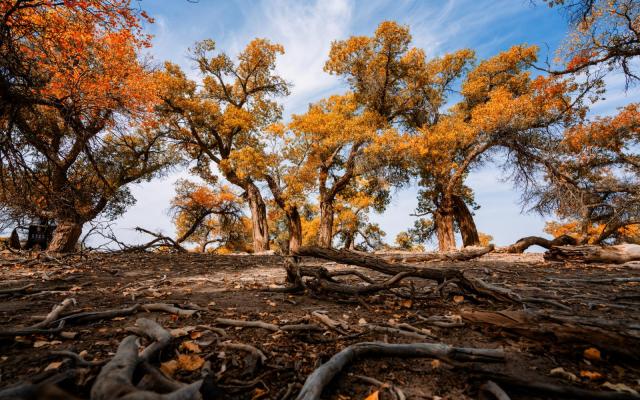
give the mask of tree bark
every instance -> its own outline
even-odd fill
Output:
[[[259,190],[255,184],[249,183],[246,187],[246,194],[251,213],[252,226],[253,248],[255,253],[267,251],[269,250],[269,234],[266,210],[266,205]]]
[[[10,236],[8,244],[10,248],[19,250],[21,249],[21,245],[19,237],[16,229],[13,229]]]
[[[463,246],[480,246],[480,240],[473,216],[466,204],[462,198],[458,196],[454,196],[453,198],[455,218],[461,233],[463,244]]]
[[[454,215],[451,207],[439,207],[436,211],[434,215],[439,251],[448,251],[455,250],[456,247],[454,231]]]
[[[333,222],[334,216],[333,201],[322,201],[320,205],[320,224],[318,236],[318,242],[320,247],[328,248],[332,248],[333,230]]]
[[[622,264],[627,262],[640,260],[640,245],[630,244],[621,244],[623,245],[607,246],[584,245],[580,246],[552,246],[544,255],[545,260],[556,261],[569,261],[591,263],[609,263]]]
[[[57,221],[57,226],[53,233],[53,236],[47,250],[54,252],[65,253],[74,251],[77,243],[82,232],[83,222],[72,220],[63,220],[65,219]]]
[[[289,238],[288,249],[290,253],[297,251],[301,247],[302,243],[302,228],[300,215],[296,206],[290,206],[286,211],[288,229],[289,231]]]

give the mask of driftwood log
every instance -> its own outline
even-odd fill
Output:
[[[376,256],[388,261],[396,262],[413,263],[443,261],[466,261],[477,258],[494,250],[494,245],[488,246],[470,246],[459,250],[444,252],[432,252],[422,253],[418,252],[378,251],[374,253]]]
[[[640,260],[640,245],[632,244],[620,244],[622,245],[606,246],[587,245],[577,246],[553,246],[544,255],[545,260],[552,261],[569,261],[591,263],[605,263],[622,264],[627,262]]]
[[[536,245],[548,249],[554,246],[577,245],[577,239],[567,235],[561,235],[551,240],[536,236],[525,237],[520,239],[510,246],[495,248],[495,253],[522,253],[530,247]]]

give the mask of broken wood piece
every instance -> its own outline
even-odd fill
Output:
[[[190,316],[199,311],[195,310],[182,309],[169,304],[161,303],[153,303],[151,304],[145,304],[141,305],[141,309],[148,311],[158,311],[165,312],[182,316]]]
[[[593,263],[603,263],[622,264],[633,261],[640,260],[640,245],[634,244],[620,244],[622,245],[606,246],[587,245],[577,246],[552,246],[544,255],[545,260],[552,261],[567,261]]]
[[[275,332],[281,329],[276,325],[259,321],[249,321],[237,320],[221,318],[217,318],[215,321],[217,324],[224,325],[240,327],[261,328]]]
[[[54,306],[50,313],[46,316],[44,320],[29,327],[29,328],[34,329],[45,328],[54,321],[57,320],[61,313],[62,313],[68,308],[72,305],[76,305],[76,300],[73,298],[68,298],[63,300],[60,304]]]

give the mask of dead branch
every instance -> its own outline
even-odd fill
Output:
[[[493,251],[495,246],[491,245],[489,246],[470,246],[459,250],[444,252],[416,253],[417,252],[390,252],[380,251],[373,253],[378,257],[392,262],[413,263],[444,261],[466,261],[480,257]]]
[[[510,246],[496,248],[495,253],[522,253],[530,247],[536,245],[544,248],[549,249],[553,246],[577,245],[577,240],[571,236],[565,235],[561,235],[551,240],[536,236],[523,237]]]
[[[259,358],[263,366],[267,359],[266,355],[262,351],[251,345],[239,343],[222,342],[224,343],[218,343],[221,347],[248,352],[255,356],[257,359]]]
[[[640,260],[640,245],[632,244],[621,244],[623,245],[607,246],[584,245],[582,246],[555,246],[550,248],[544,255],[545,260],[552,261],[567,261],[593,263],[604,263],[623,264],[627,262]]]
[[[235,320],[222,318],[218,318],[214,321],[218,324],[223,325],[242,327],[261,328],[275,332],[281,329],[276,325],[267,323],[260,321],[249,321]]]
[[[92,361],[88,361],[78,354],[71,351],[63,350],[58,351],[51,351],[50,354],[58,356],[67,357],[72,359],[77,365],[87,367],[104,365],[106,362],[106,360]]]
[[[28,284],[24,286],[16,288],[12,288],[0,289],[0,295],[9,295],[22,294],[30,292],[30,290],[35,284],[31,283],[33,284]]]
[[[76,300],[72,298],[67,298],[57,305],[53,307],[52,311],[46,316],[44,320],[40,322],[29,327],[29,328],[33,329],[37,329],[44,328],[50,325],[53,321],[57,320],[61,313],[62,313],[69,307],[76,304]]]
[[[190,316],[199,311],[197,310],[193,310],[181,309],[171,305],[162,303],[154,303],[152,304],[145,304],[141,306],[141,309],[148,311],[158,311],[165,312],[182,316]]]
[[[500,349],[489,349],[459,348],[439,343],[390,344],[375,342],[364,342],[349,346],[338,353],[308,376],[296,400],[318,400],[325,386],[340,372],[349,364],[364,358],[372,357],[435,358],[446,360],[484,362],[503,362],[505,357],[504,352]]]

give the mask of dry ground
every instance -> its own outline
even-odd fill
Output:
[[[394,293],[388,291],[359,298],[306,293],[293,295],[260,291],[285,281],[281,256],[221,256],[190,254],[92,254],[81,257],[36,260],[6,253],[0,257],[0,290],[34,284],[23,293],[0,295],[0,331],[33,325],[64,299],[72,297],[78,302],[69,312],[126,308],[137,303],[165,303],[200,310],[190,317],[180,317],[167,313],[141,311],[133,315],[64,326],[64,333],[0,337],[0,389],[30,379],[38,379],[74,366],[72,361],[51,352],[68,349],[92,361],[109,360],[135,320],[142,316],[156,320],[167,329],[186,328],[188,332],[172,331],[177,337],[161,355],[160,363],[190,352],[182,342],[197,342],[196,356],[211,361],[211,369],[217,374],[220,399],[294,398],[309,373],[347,345],[363,341],[416,342],[407,336],[367,331],[365,323],[390,327],[405,322],[432,336],[428,341],[468,347],[504,348],[508,358],[504,364],[482,365],[484,369],[534,381],[540,381],[606,391],[612,385],[640,391],[640,364],[634,354],[640,347],[640,271],[632,266],[545,263],[540,254],[510,255],[491,254],[455,266],[496,285],[508,287],[522,295],[554,298],[572,311],[543,304],[527,304],[525,308],[583,320],[609,321],[614,332],[618,323],[628,329],[623,343],[598,346],[598,337],[571,338],[549,331],[545,334],[531,334],[532,326],[506,329],[462,318],[472,311],[522,311],[523,305],[505,304],[465,295],[451,284],[438,293],[434,283],[416,280]],[[358,378],[358,374],[400,387],[408,399],[463,399],[480,397],[479,388],[487,379],[487,375],[429,359],[378,358],[356,362],[336,378],[322,395],[328,399],[363,399],[379,388]],[[238,328],[218,325],[215,319],[258,320],[279,325],[314,321],[310,313],[320,310],[345,325],[341,333],[327,329],[320,332],[274,332],[257,328]],[[60,384],[66,391],[85,399],[101,366],[83,367],[81,375]],[[241,351],[222,348],[220,341],[254,345],[268,357],[263,364]],[[535,395],[530,391],[502,385],[513,399],[554,398]],[[198,378],[200,371],[175,370],[174,378],[187,383]],[[205,326],[225,328],[228,337],[217,339]],[[551,375],[550,371],[559,367],[578,378],[574,383],[566,376]],[[593,347],[601,351],[599,359],[585,357],[584,350]],[[611,278],[633,278],[626,281],[594,281]],[[388,390],[382,389],[379,398],[392,398]],[[440,316],[440,325],[427,318]],[[329,264],[328,269],[345,267]]]

